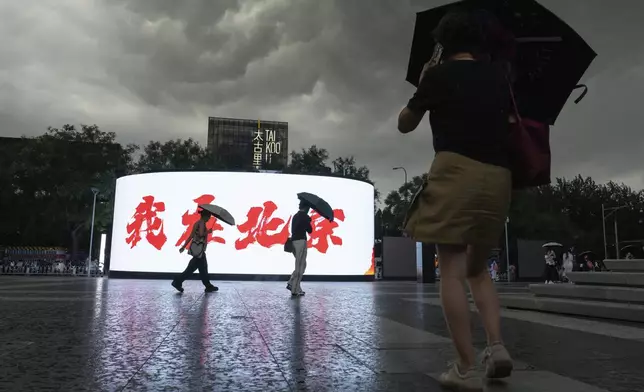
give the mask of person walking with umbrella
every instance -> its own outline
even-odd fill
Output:
[[[201,280],[205,288],[206,293],[218,291],[218,287],[214,286],[209,280],[208,275],[208,269],[205,251],[207,246],[207,237],[212,231],[212,229],[206,229],[206,223],[212,218],[212,213],[203,208],[200,212],[200,218],[193,226],[192,232],[190,236],[179,250],[182,254],[188,245],[190,245],[189,254],[193,256],[185,270],[172,281],[171,285],[177,290],[182,293],[184,290],[181,284],[187,279],[198,269]]]
[[[311,206],[305,201],[301,199],[299,206],[299,211],[293,216],[291,231],[291,239],[293,247],[293,251],[295,258],[295,268],[287,284],[286,288],[290,291],[293,297],[300,296],[304,296],[305,294],[301,287],[301,281],[306,268],[307,248],[307,233],[312,233],[312,229],[311,218],[308,214]]]
[[[545,284],[553,284],[558,278],[558,274],[556,266],[556,255],[553,249],[548,249],[544,257],[545,261],[545,270],[544,274],[545,278]]]
[[[398,128],[401,133],[408,133],[416,129],[425,114],[429,110],[436,154],[423,188],[415,196],[406,220],[405,231],[419,241],[436,244],[441,268],[440,294],[444,315],[460,360],[438,379],[443,386],[459,390],[483,391],[483,379],[475,367],[476,356],[472,341],[469,303],[464,283],[468,282],[487,333],[488,346],[485,351],[486,376],[490,378],[508,378],[513,368],[512,359],[503,344],[500,329],[500,307],[497,292],[486,268],[488,255],[501,236],[509,210],[513,178],[509,169],[509,150],[510,116],[512,112],[510,92],[504,68],[489,61],[487,36],[496,21],[492,15],[484,12],[457,11],[447,14],[440,22],[434,33],[438,45],[433,58],[425,65],[417,91],[399,115]]]

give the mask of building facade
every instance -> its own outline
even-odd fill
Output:
[[[286,168],[288,161],[288,123],[271,121],[214,117],[209,117],[208,130],[208,148],[214,159],[229,169],[281,171]]]

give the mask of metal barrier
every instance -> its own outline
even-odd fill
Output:
[[[31,275],[38,276],[72,276],[87,277],[87,267],[77,266],[58,266],[54,265],[50,266],[46,266],[0,265],[0,275],[18,275],[27,276]],[[102,272],[96,268],[92,268],[89,275],[95,277],[103,276]]]

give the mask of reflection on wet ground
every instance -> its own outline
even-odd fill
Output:
[[[204,294],[198,281],[185,282],[186,292],[178,295],[166,281],[57,278],[0,277],[0,391],[203,391],[440,391],[435,378],[454,357],[438,303],[435,286],[410,283],[305,283],[307,296],[293,300],[280,282],[222,282],[218,293]],[[633,325],[623,336],[611,329],[611,323],[585,320],[583,332],[576,329],[576,318],[511,311],[504,311],[504,330],[508,345],[517,360],[517,371],[507,383],[488,385],[488,391],[558,391],[581,392],[638,390],[644,381],[640,371],[644,352],[644,332]],[[481,349],[485,343],[480,325],[476,322],[476,343]],[[523,290],[516,287],[501,287],[504,292],[515,293]]]

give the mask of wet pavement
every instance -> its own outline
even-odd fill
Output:
[[[293,300],[281,282],[220,282],[218,293],[204,294],[199,281],[185,282],[186,293],[177,294],[167,281],[70,278],[0,277],[0,391],[428,391],[441,391],[435,378],[454,357],[438,302],[435,286],[387,282],[365,283],[302,283],[307,295]],[[503,327],[507,345],[517,361],[514,376],[505,383],[488,385],[488,391],[556,392],[638,391],[644,383],[642,367],[644,356],[644,326],[619,324],[560,316],[507,310],[503,314]],[[479,321],[475,321],[477,347],[484,348],[484,338]],[[502,286],[505,296],[520,293],[523,288]]]

